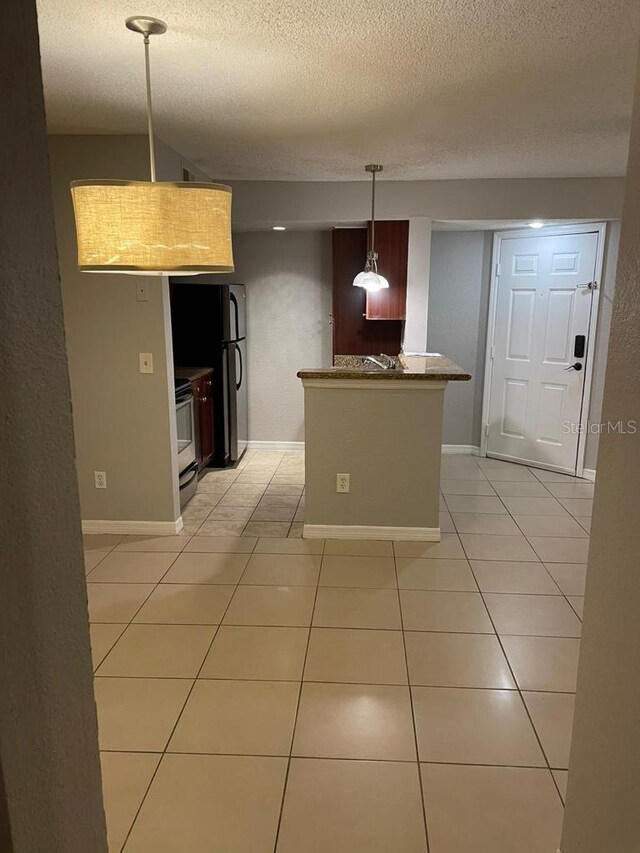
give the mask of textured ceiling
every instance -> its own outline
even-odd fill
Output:
[[[624,175],[640,19],[639,0],[305,0],[147,0],[139,5],[123,0],[39,0],[39,10],[44,81],[50,131],[56,133],[145,133],[142,39],[124,28],[124,19],[131,14],[149,14],[166,20],[169,32],[151,41],[157,134],[214,177],[231,179],[332,180],[364,178],[363,163],[382,162],[388,179],[592,176]]]

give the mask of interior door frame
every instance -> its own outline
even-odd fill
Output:
[[[534,232],[529,228],[498,232],[494,233],[492,254],[487,336],[482,409],[482,427],[480,449],[480,457],[487,457],[487,450],[493,367],[492,351],[494,344],[498,289],[497,285],[499,262],[503,240],[508,239],[531,237],[558,236],[574,234],[597,233],[595,272],[596,289],[593,291],[586,349],[585,370],[582,399],[575,476],[583,477],[589,407],[592,387],[593,367],[600,292],[602,279],[606,233],[606,221],[590,223],[570,224],[558,226],[547,226]],[[558,466],[542,465],[536,466],[549,470],[559,470]]]

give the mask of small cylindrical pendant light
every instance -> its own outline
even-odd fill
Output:
[[[149,54],[149,36],[163,34],[167,28],[163,21],[147,17],[127,18],[126,27],[144,36],[149,146],[151,181],[99,180],[80,180],[70,183],[75,216],[79,269],[88,272],[147,274],[222,272],[234,271],[231,232],[231,188],[223,184],[188,182],[156,182]]]

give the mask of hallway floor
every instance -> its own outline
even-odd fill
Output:
[[[559,841],[573,709],[593,484],[562,475],[472,456],[443,456],[441,543],[316,540],[299,539],[304,509],[302,453],[249,452],[238,470],[208,473],[185,515],[186,529],[179,537],[85,536],[90,619],[110,853],[461,853],[555,853]]]

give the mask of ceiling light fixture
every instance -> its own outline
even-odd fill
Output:
[[[126,20],[126,28],[142,35],[144,40],[148,128],[151,182],[101,179],[72,181],[71,189],[76,225],[79,269],[86,272],[145,274],[234,272],[231,232],[231,188],[221,184],[198,182],[156,182],[149,48],[150,36],[164,34],[168,28],[164,22],[150,17],[133,17]]]
[[[528,223],[528,227],[532,228],[533,229],[539,229],[543,228],[545,224],[544,221],[540,220],[533,220]]]
[[[285,231],[287,227],[283,226],[274,226],[271,228],[275,231]]]
[[[364,270],[357,275],[353,281],[353,285],[374,292],[382,289],[389,288],[389,283],[386,278],[378,273],[377,268],[377,260],[378,256],[375,250],[375,184],[376,174],[384,170],[382,165],[369,164],[365,166],[365,171],[371,173],[372,177],[371,227],[371,241]]]

